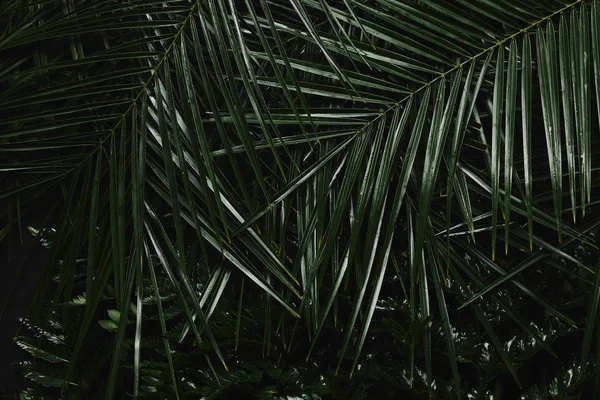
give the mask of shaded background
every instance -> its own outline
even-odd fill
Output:
[[[24,380],[20,375],[15,373],[11,365],[13,362],[26,360],[30,355],[23,351],[14,343],[13,339],[20,325],[19,318],[24,315],[31,299],[34,294],[49,252],[38,243],[34,245],[34,238],[28,230],[27,226],[39,227],[43,224],[46,217],[43,213],[48,211],[48,201],[38,200],[35,207],[29,209],[34,210],[39,210],[36,215],[28,214],[22,215],[22,233],[15,229],[0,242],[0,266],[2,266],[2,277],[0,281],[0,310],[5,310],[0,318],[0,398],[13,398],[18,388],[23,387]],[[0,210],[6,213],[7,203],[0,202]]]

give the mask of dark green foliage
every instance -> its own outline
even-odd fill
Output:
[[[347,399],[397,398],[548,399],[589,398],[600,391],[598,309],[600,302],[598,185],[600,62],[600,2],[596,0],[555,1],[487,0],[197,0],[5,1],[0,6],[0,238],[8,241],[34,217],[43,216],[46,224],[29,229],[47,249],[48,262],[16,343],[35,357],[19,367],[32,384],[24,398],[324,398]]]
[[[378,301],[363,356],[352,378],[345,374],[335,375],[336,354],[344,334],[328,322],[308,363],[303,359],[309,344],[303,328],[289,348],[291,326],[284,325],[272,335],[268,354],[264,353],[263,329],[265,322],[264,297],[260,291],[245,289],[239,324],[239,344],[232,334],[237,328],[236,295],[226,290],[211,317],[211,327],[229,367],[228,371],[213,362],[215,357],[208,342],[197,343],[186,328],[186,317],[172,286],[165,274],[158,274],[157,278],[172,357],[179,398],[205,398],[308,399],[367,399],[383,395],[387,398],[427,398],[427,382],[423,369],[417,368],[411,389],[409,363],[413,340],[419,340],[427,330],[432,331],[432,348],[437,398],[452,398],[452,376],[449,369],[444,331],[440,321],[430,318],[422,322],[410,322],[410,307],[403,294],[396,291],[400,280],[407,280],[407,276],[391,276],[383,283],[383,295]],[[512,311],[528,318],[532,336],[516,325],[494,299],[481,303],[481,308],[501,339],[502,345],[526,390],[522,393],[529,399],[575,399],[590,391],[596,368],[590,364],[585,372],[573,356],[577,349],[572,342],[581,340],[581,331],[568,326],[556,318],[531,310],[519,290],[505,290],[501,292],[502,300],[512,305]],[[45,319],[43,328],[25,321],[25,329],[15,342],[35,358],[19,364],[19,370],[35,385],[23,392],[22,399],[57,398],[63,385],[77,332],[77,323],[86,304],[86,295],[82,294],[63,304],[53,318]],[[449,309],[456,323],[453,327],[453,338],[463,390],[474,398],[501,398],[500,391],[507,397],[517,393],[511,382],[510,372],[476,320]],[[120,322],[120,312],[109,308],[114,299],[108,287],[88,332],[84,348],[85,359],[71,375],[66,398],[98,398],[106,381],[98,378],[108,363],[114,334]],[[156,298],[149,295],[143,299],[142,327],[139,398],[176,398],[161,333]],[[549,289],[563,296],[568,310],[581,303],[582,298],[562,281],[538,279],[538,291]],[[130,336],[122,347],[121,383],[126,388],[133,378],[134,343]],[[200,297],[219,273],[214,270],[211,277],[205,268],[200,268],[192,283]],[[459,288],[446,288],[448,298],[467,299]],[[133,332],[135,321],[135,305],[131,304],[127,331]],[[351,298],[341,295],[338,306],[343,310],[352,306]],[[66,327],[60,324],[60,310],[70,312]],[[85,275],[81,273],[75,278],[75,287],[83,288]],[[490,274],[480,264],[475,264],[479,276],[483,278]],[[144,279],[144,292],[152,293],[152,280]],[[425,353],[417,351],[417,366],[424,361]],[[405,259],[399,259],[399,270],[404,271]],[[352,362],[352,354],[346,356],[343,365]],[[549,352],[558,352],[558,358],[551,357]],[[78,272],[83,272],[87,266],[81,264]]]

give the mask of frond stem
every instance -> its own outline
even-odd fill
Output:
[[[354,134],[357,135],[363,130],[371,125],[391,111],[395,110],[399,106],[413,96],[434,83],[457,70],[477,60],[481,57],[519,36],[526,33],[544,22],[549,20],[555,16],[587,0],[577,0],[555,11],[549,15],[538,20],[532,23],[528,26],[512,34],[497,42],[493,45],[483,50],[479,53],[458,64],[447,71],[443,72],[438,76],[420,87],[411,93],[395,103],[372,120],[367,123]]]
[[[90,152],[86,158],[69,170],[63,174],[66,175],[90,161],[95,153],[99,150],[102,149],[106,141],[110,139],[132,110],[134,106],[153,80],[169,55],[172,49],[188,24],[199,5],[201,0],[196,0],[187,16],[183,22],[181,22],[181,27],[173,37],[172,41],[165,51],[158,63],[153,69],[150,77],[144,84],[127,109],[123,113],[116,124],[106,136],[105,138],[101,140],[94,150]]]

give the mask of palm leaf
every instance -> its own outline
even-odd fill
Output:
[[[133,394],[142,392],[143,340],[148,328],[143,321],[145,282],[150,275],[162,336],[169,332],[152,258],[156,257],[186,318],[178,337],[184,342],[189,331],[200,348],[208,342],[207,362],[218,381],[221,367],[209,361],[216,356],[226,370],[228,359],[215,338],[214,314],[231,305],[227,294],[233,291],[238,326],[231,332],[237,348],[243,339],[242,316],[246,305],[261,297],[265,356],[279,336],[308,333],[307,359],[320,342],[322,332],[331,322],[344,328],[336,367],[339,373],[349,348],[353,348],[351,372],[353,376],[377,315],[377,305],[391,270],[387,266],[409,248],[410,262],[395,269],[409,278],[410,323],[424,325],[423,343],[411,338],[410,385],[415,383],[414,371],[424,363],[426,389],[433,395],[435,378],[433,320],[442,323],[456,398],[462,396],[457,353],[449,337],[454,319],[452,283],[475,284],[474,295],[463,306],[482,326],[506,368],[518,382],[515,365],[493,323],[485,319],[480,298],[503,305],[497,291],[507,282],[553,315],[572,325],[581,324],[570,312],[516,277],[550,257],[587,272],[597,273],[570,253],[575,242],[594,243],[589,229],[575,225],[578,209],[594,226],[591,214],[598,122],[591,113],[599,91],[598,1],[592,0],[538,2],[504,1],[292,0],[285,2],[254,1],[108,0],[101,2],[11,0],[0,6],[0,154],[2,221],[8,233],[23,217],[47,210],[47,197],[60,205],[49,215],[57,234],[30,313],[39,316],[46,298],[54,309],[80,289],[75,273],[78,259],[85,258],[85,307],[62,386],[76,369],[97,309],[106,301],[126,317],[135,301]],[[118,323],[105,398],[113,398],[122,370],[121,348],[129,334],[124,316]],[[598,304],[598,279],[585,279],[590,297],[582,351],[590,350]],[[500,275],[488,282],[457,263],[457,248]],[[172,391],[178,397],[178,374],[168,338],[162,338]],[[510,311],[510,318],[532,335],[519,313]],[[512,262],[505,259],[510,247],[520,249],[529,240],[529,252],[511,251]],[[57,264],[61,273],[56,286],[49,282]],[[338,304],[348,299],[349,312],[340,314]],[[504,235],[498,238],[500,211],[504,218]],[[496,252],[497,241],[504,240],[505,256]],[[206,278],[201,294],[193,283]],[[562,219],[566,210],[572,214],[573,224]],[[569,183],[563,187],[563,161]],[[543,129],[546,146],[537,145]],[[446,260],[447,273],[443,275],[440,260]],[[466,232],[472,245],[461,241]],[[566,195],[571,208],[562,207]]]

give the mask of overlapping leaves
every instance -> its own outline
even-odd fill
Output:
[[[62,279],[51,295],[56,303],[73,298],[75,264],[86,258],[86,308],[70,363],[72,369],[106,287],[114,286],[114,309],[126,316],[133,298],[139,316],[143,308],[143,276],[156,277],[150,258],[158,257],[188,319],[187,331],[200,343],[209,342],[222,368],[228,368],[211,330],[210,315],[226,287],[242,280],[266,295],[265,348],[275,333],[294,336],[303,325],[314,347],[324,326],[332,322],[344,332],[338,371],[349,348],[354,354],[350,372],[358,364],[385,278],[397,271],[397,259],[406,252],[411,323],[441,319],[457,397],[461,386],[451,333],[456,311],[449,286],[472,287],[464,305],[476,316],[506,367],[518,381],[516,370],[476,299],[491,297],[526,332],[535,337],[527,322],[498,297],[498,290],[508,281],[532,301],[567,324],[576,325],[576,319],[517,275],[551,257],[593,273],[596,268],[568,254],[573,243],[595,244],[589,233],[599,222],[589,212],[594,187],[593,168],[600,73],[599,2],[443,1],[356,0],[222,1],[31,2],[14,0],[1,5],[0,68],[0,169],[6,177],[1,197],[6,204],[4,235],[40,203],[57,202],[50,219],[57,233],[48,265],[62,261]],[[196,294],[191,284],[195,266],[185,249],[191,241],[197,244],[205,265],[227,264],[210,277],[214,300]],[[410,381],[414,380],[417,347],[423,350],[428,389],[434,391],[431,330],[426,330],[421,338],[411,337]],[[592,340],[600,290],[596,277],[585,286],[590,295],[581,361],[585,366]],[[120,352],[114,351],[106,397],[112,397],[119,373]],[[482,279],[458,252],[459,248],[496,274]],[[135,371],[143,360],[138,346],[145,331],[140,318],[135,320]],[[115,350],[125,341],[127,318],[121,318],[117,327]],[[33,312],[43,303],[50,268],[33,303]],[[352,310],[342,313],[337,304],[341,295],[352,297]],[[496,244],[502,241],[511,258],[501,256]],[[135,372],[134,396],[139,389],[139,372]],[[151,294],[159,296],[160,287],[155,283]],[[163,332],[165,315],[158,306]],[[570,213],[573,225],[562,217]]]

